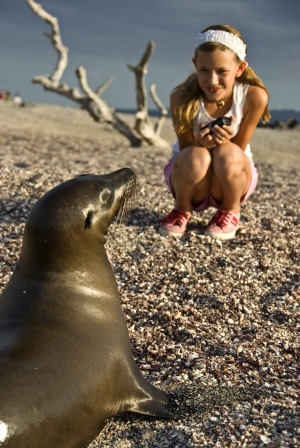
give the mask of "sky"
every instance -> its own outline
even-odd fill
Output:
[[[119,109],[136,107],[135,77],[126,64],[137,65],[141,58],[149,41],[154,41],[155,49],[148,65],[148,72],[145,78],[147,89],[152,84],[156,85],[157,94],[168,108],[170,91],[192,72],[193,42],[197,34],[209,25],[230,23],[240,30],[247,45],[247,59],[249,64],[263,80],[270,92],[270,109],[292,109],[300,111],[300,0],[106,0],[38,0],[44,9],[58,19],[63,43],[69,48],[69,64],[61,80],[72,87],[79,87],[75,72],[78,66],[86,68],[89,86],[94,90],[114,75],[115,79],[102,96],[109,106]],[[0,90],[9,90],[12,94],[19,93],[25,101],[50,104],[75,105],[75,103],[54,93],[43,90],[41,85],[32,83],[33,76],[53,73],[58,55],[45,34],[50,31],[50,26],[33,12],[24,0],[0,0]],[[149,108],[155,108],[149,98]]]

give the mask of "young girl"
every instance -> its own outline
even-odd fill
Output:
[[[163,219],[159,232],[164,235],[181,236],[185,231],[193,210],[202,211],[212,206],[218,210],[206,227],[205,234],[214,238],[225,239],[234,238],[239,225],[240,215],[240,207],[255,190],[258,179],[257,171],[253,162],[249,142],[260,119],[267,122],[270,117],[268,109],[268,92],[263,83],[246,61],[246,46],[239,31],[230,25],[216,25],[207,28],[196,37],[193,62],[196,70],[188,79],[173,90],[170,104],[172,120],[179,141],[173,146],[173,156],[164,170],[166,183],[175,200],[175,208]],[[230,117],[230,125],[207,127],[207,124],[222,116]]]

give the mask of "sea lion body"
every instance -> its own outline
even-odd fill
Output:
[[[130,411],[161,417],[171,417],[168,407],[166,395],[145,380],[133,358],[126,322],[121,307],[115,277],[104,247],[107,230],[124,199],[124,188],[135,182],[135,174],[129,169],[123,169],[105,176],[84,175],[63,183],[49,192],[36,203],[26,223],[21,256],[12,276],[0,298],[0,448],[85,448],[97,435],[108,419],[119,413]]]

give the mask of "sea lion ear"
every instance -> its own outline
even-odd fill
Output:
[[[101,192],[99,196],[99,198],[101,203],[106,203],[110,197],[111,196],[111,192],[108,188],[104,188]]]
[[[92,228],[92,224],[94,213],[94,212],[95,211],[91,210],[89,211],[88,211],[85,221],[85,231],[86,229],[90,229]]]

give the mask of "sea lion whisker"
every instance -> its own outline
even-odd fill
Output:
[[[116,222],[120,224],[122,224],[125,220],[125,219],[128,215],[129,208],[128,207],[128,202],[127,197],[124,197],[123,201],[122,199],[122,203],[118,213]]]
[[[116,218],[116,224],[122,224],[127,216],[128,216],[129,209],[131,208],[133,204],[136,200],[137,192],[137,181],[134,179],[130,179],[127,183],[123,188],[121,204]]]

